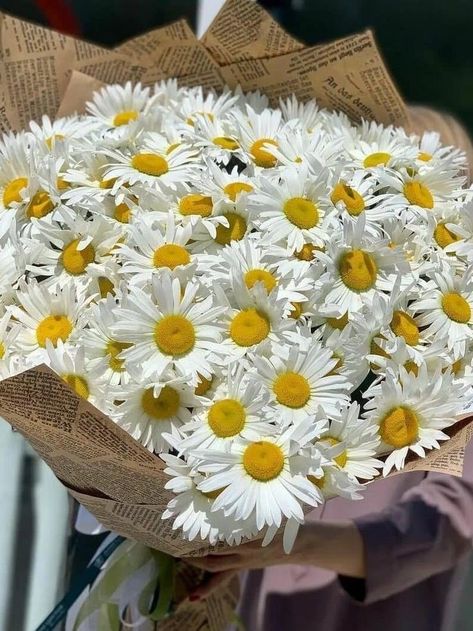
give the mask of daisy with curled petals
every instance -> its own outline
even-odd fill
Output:
[[[263,239],[269,243],[276,243],[282,241],[287,244],[288,250],[292,252],[301,250],[305,244],[309,243],[319,247],[324,246],[328,239],[331,217],[327,213],[329,205],[328,198],[327,174],[322,170],[317,178],[310,178],[306,168],[287,167],[280,173],[278,178],[261,180],[257,191],[249,197],[248,206],[255,216],[255,224],[263,233]]]
[[[268,295],[262,283],[256,283],[250,291],[245,285],[233,280],[233,291],[234,301],[230,302],[223,288],[215,284],[214,290],[219,303],[226,306],[224,324],[227,335],[219,346],[226,355],[225,363],[241,360],[246,356],[261,352],[266,348],[270,348],[280,345],[295,327],[294,320],[283,319],[285,300],[279,298],[272,293]]]
[[[320,252],[316,254],[327,266],[326,282],[329,289],[325,298],[326,302],[339,306],[344,313],[360,311],[364,303],[372,301],[376,293],[384,289],[389,290],[393,282],[389,276],[397,271],[405,271],[407,267],[402,254],[390,248],[385,239],[375,239],[366,234],[364,217],[362,215],[356,223],[345,222],[343,228],[343,237],[338,241],[332,241],[327,244],[327,253]]]
[[[238,437],[251,439],[263,434],[271,434],[275,429],[264,417],[263,410],[268,398],[257,383],[248,381],[243,366],[228,369],[226,380],[217,388],[211,400],[206,401],[202,410],[198,410],[196,416],[181,429],[186,436],[179,445],[179,451],[186,454],[191,454],[194,450],[211,449],[222,450]]]
[[[242,153],[240,149],[240,145],[235,135],[235,131],[229,120],[211,119],[206,115],[198,113],[195,117],[195,125],[192,136],[192,141],[201,151],[203,156],[207,157],[223,165],[227,165],[232,156],[240,157]]]
[[[419,152],[417,156],[417,168],[429,170],[428,169],[442,161],[443,166],[447,165],[447,168],[454,168],[461,170],[465,168],[466,162],[466,155],[462,150],[449,146],[442,145],[439,132],[425,131],[419,141]]]
[[[123,351],[131,347],[131,343],[114,339],[111,332],[117,320],[117,302],[109,293],[105,299],[90,307],[88,315],[88,328],[83,331],[82,340],[89,363],[90,369],[101,375],[104,381],[114,386],[127,383],[130,379],[130,375],[121,356]],[[122,305],[127,298],[122,297]]]
[[[300,102],[294,94],[284,99],[280,97],[279,104],[285,122],[292,121],[297,121],[297,124],[303,127],[306,131],[311,132],[321,123],[320,119],[319,108],[315,101]]]
[[[461,357],[465,352],[467,344],[473,337],[473,272],[471,268],[462,277],[456,276],[444,265],[443,269],[435,273],[422,294],[412,305],[413,311],[419,313],[418,322],[420,327],[426,327],[422,334],[428,338],[447,339],[448,348],[453,351],[455,358]]]
[[[460,413],[462,405],[460,401],[465,386],[454,379],[449,371],[443,372],[439,369],[433,374],[429,372],[425,364],[420,367],[417,377],[400,366],[398,374],[387,370],[385,379],[365,394],[370,397],[365,406],[364,416],[372,424],[377,425],[380,442],[379,453],[388,452],[383,469],[384,476],[394,467],[399,470],[403,467],[409,450],[421,457],[425,457],[425,450],[439,447],[439,441],[448,440],[448,435],[442,431],[457,421],[456,415]]]
[[[48,340],[55,348],[60,340],[64,342],[74,340],[85,325],[86,308],[91,299],[86,297],[85,293],[71,281],[62,285],[58,283],[49,285],[39,284],[33,279],[27,283],[21,278],[17,292],[17,305],[8,306],[8,310],[21,325],[21,329],[16,340],[17,347],[24,352],[29,353],[44,349]]]
[[[56,147],[57,143],[74,141],[74,139],[79,139],[85,134],[90,133],[93,129],[98,127],[98,122],[93,119],[78,120],[76,116],[70,116],[56,119],[52,121],[47,115],[43,115],[41,121],[41,125],[32,120],[29,124],[31,131],[37,140],[41,141],[49,151],[53,151]]]
[[[348,403],[348,392],[350,385],[344,376],[332,373],[338,361],[329,349],[323,347],[321,343],[313,342],[306,351],[295,347],[284,347],[279,355],[274,354],[271,358],[254,356],[255,371],[249,374],[254,380],[265,385],[270,397],[271,407],[276,411],[283,427],[302,422],[306,417],[316,414],[320,406],[329,419],[339,416],[341,406]]]
[[[31,256],[30,251],[34,254],[38,251],[38,247],[29,249],[29,243],[25,241],[15,239],[13,240],[8,239],[2,243],[0,250],[0,300],[3,305],[8,304],[14,300],[14,295],[18,280],[25,274],[27,264]],[[11,222],[7,221],[7,225]]]
[[[239,520],[247,519],[252,513],[256,515],[256,524],[259,531],[266,526],[280,526],[284,517],[288,519],[294,518],[300,522],[303,518],[302,503],[317,506],[321,499],[317,489],[306,477],[311,461],[297,452],[314,436],[313,423],[309,418],[297,427],[292,427],[273,436],[262,436],[256,440],[239,439],[232,444],[230,450],[215,450],[200,452],[203,460],[202,471],[210,468],[208,477],[197,487],[206,493],[223,489],[216,499],[212,507],[214,511],[223,510],[226,516]],[[217,464],[221,464],[221,470],[216,470]],[[211,464],[205,465],[207,457]]]
[[[245,153],[245,157],[247,162],[263,169],[276,167],[277,159],[273,154],[268,151],[268,146],[277,147],[282,127],[281,112],[277,110],[264,109],[261,113],[256,113],[248,104],[245,112],[237,110],[232,112],[231,116],[235,120],[237,133],[236,134]]]
[[[25,132],[16,136],[10,135],[4,136],[0,144],[0,209],[3,211],[7,209],[12,208],[23,201],[25,190],[34,171],[34,168],[29,157],[31,154],[31,141]]]
[[[267,144],[266,151],[276,158],[278,164],[288,166],[307,166],[310,173],[317,173],[322,167],[336,170],[340,155],[342,142],[340,138],[329,137],[318,127],[311,133],[294,126],[289,122],[284,127],[277,139],[278,145]]]
[[[149,294],[137,287],[130,288],[128,301],[125,307],[120,307],[117,312],[117,320],[113,333],[116,340],[133,343],[133,347],[123,351],[122,357],[127,361],[142,366],[144,379],[154,375],[160,375],[168,368],[174,368],[179,376],[188,376],[188,382],[195,386],[198,382],[198,375],[210,379],[213,366],[222,351],[220,343],[222,335],[222,327],[217,321],[226,308],[216,304],[213,296],[203,293],[201,285],[197,282],[189,282],[182,291],[179,280],[164,273],[160,278],[153,277]]]
[[[362,126],[353,133],[353,130],[345,135],[344,148],[353,161],[354,166],[368,170],[379,167],[391,167],[395,168],[405,165],[413,165],[418,152],[412,145],[404,132],[391,126],[385,127],[374,122],[363,121]]]
[[[357,170],[339,179],[334,186],[330,194],[330,199],[342,217],[347,216],[356,220],[363,212],[366,219],[367,230],[379,235],[379,222],[383,220],[387,217],[387,212],[377,198],[375,194],[375,187],[377,183],[374,177],[368,176],[364,170]]]
[[[136,380],[130,380],[126,385],[122,385],[113,391],[116,403],[110,411],[115,422],[149,450],[159,453],[169,451],[170,447],[165,437],[166,434],[180,438],[182,425],[190,420],[191,416],[190,408],[199,404],[186,377],[177,377],[171,372],[166,371],[155,378],[151,379],[142,378],[136,370]]]
[[[91,375],[83,347],[73,346],[69,344],[64,344],[60,338],[55,347],[48,339],[46,343],[46,349],[49,361],[48,364],[68,386],[72,388],[76,394],[92,403],[103,410],[106,391],[103,384],[97,379],[97,375]]]
[[[319,489],[322,498],[322,502],[335,497],[341,497],[350,500],[359,500],[363,499],[362,492],[364,487],[343,469],[336,464],[331,464],[331,461],[323,458],[321,466],[317,469],[312,466],[307,476],[310,482]],[[321,454],[315,445],[311,448],[316,451],[316,454]]]
[[[278,286],[278,276],[275,272],[276,262],[275,257],[270,255],[270,249],[266,248],[256,241],[252,241],[249,237],[239,241],[232,241],[227,247],[222,250],[221,255],[217,259],[221,269],[216,269],[217,277],[221,277],[223,282],[230,283],[232,277],[250,289],[257,283],[262,283],[268,294]]]
[[[196,151],[183,144],[169,152],[169,145],[165,136],[155,132],[148,132],[137,149],[132,151],[118,150],[107,150],[108,159],[105,174],[105,179],[114,181],[114,191],[118,186],[127,184],[131,186],[137,183],[141,182],[149,186],[158,188],[163,185],[174,188],[177,182],[183,182],[188,180],[196,170]]]
[[[122,264],[122,272],[129,275],[131,284],[144,285],[149,282],[154,274],[166,269],[183,280],[189,279],[195,269],[192,259],[192,247],[189,243],[192,235],[192,228],[190,224],[184,227],[175,225],[175,216],[169,211],[165,223],[159,223],[151,214],[144,217],[141,223],[131,227],[127,244],[120,246],[119,257]]]
[[[230,203],[235,203],[241,194],[244,196],[254,191],[255,184],[252,172],[251,167],[247,167],[244,171],[240,171],[236,165],[229,171],[219,168],[216,164],[211,161],[206,161],[206,168],[210,177],[203,179],[200,184],[203,193],[210,195],[217,207],[222,204],[226,206]]]
[[[188,91],[177,108],[176,113],[181,118],[189,125],[194,127],[196,115],[206,116],[211,121],[225,116],[230,112],[237,99],[230,91],[226,90],[221,94],[217,96],[216,92],[210,91],[204,93],[203,89],[199,86]]]
[[[12,322],[12,317],[10,312],[6,310],[0,318],[0,364],[6,365],[13,357],[15,355],[14,342],[20,330],[20,326],[16,323]]]
[[[378,470],[383,466],[382,462],[374,457],[377,452],[380,441],[378,434],[378,427],[365,420],[359,419],[360,407],[356,402],[345,408],[339,418],[332,419],[329,427],[315,444],[328,457],[327,447],[331,449],[337,447],[339,452],[333,459],[336,465],[357,480],[371,480],[379,474]]]
[[[149,88],[143,88],[140,83],[132,86],[131,82],[127,82],[124,86],[116,85],[103,87],[99,92],[95,93],[92,101],[87,102],[86,107],[88,113],[101,120],[109,127],[118,127],[137,120],[146,107],[148,100]]]
[[[38,237],[45,245],[37,261],[38,265],[29,265],[29,269],[34,275],[45,276],[51,276],[61,283],[67,282],[72,278],[79,283],[87,283],[91,269],[95,269],[96,275],[106,275],[106,262],[110,258],[111,252],[121,236],[121,229],[116,224],[102,216],[95,215],[89,220],[85,220],[79,215],[73,217],[64,212],[61,216],[61,222],[47,223],[43,220],[39,220],[37,224],[39,230]]]

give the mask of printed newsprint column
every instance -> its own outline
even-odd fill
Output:
[[[372,119],[385,124],[407,125],[409,121],[408,112],[384,65],[371,32],[366,32],[345,38],[324,46],[311,47],[270,59],[257,59],[235,63],[221,68],[222,75],[230,87],[240,84],[244,91],[259,89],[269,96],[274,106],[280,97],[287,97],[293,93],[302,100],[308,100],[315,97],[321,106],[335,109],[339,109],[355,120],[362,118]]]
[[[223,6],[201,39],[202,42],[220,66],[240,61],[285,54],[303,48],[304,45],[285,32],[277,22],[256,2],[252,0],[228,0]]]
[[[131,58],[61,34],[34,24],[0,13],[0,131],[17,130],[26,127],[29,121],[33,119],[39,120],[44,113],[54,118],[68,82],[71,71],[74,68],[109,83],[122,82],[135,78],[144,73],[146,66],[138,64]]]

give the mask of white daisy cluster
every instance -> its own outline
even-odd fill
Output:
[[[290,98],[271,110],[264,95],[228,91],[218,95],[168,81],[150,89],[132,85],[105,87],[88,105],[88,115],[31,124],[31,131],[5,137],[0,146],[0,368],[2,377],[46,361],[67,383],[165,461],[175,495],[165,514],[187,537],[234,543],[265,530],[267,541],[284,522],[294,527],[303,522],[304,512],[333,496],[357,499],[363,483],[394,468],[401,469],[410,450],[420,456],[449,437],[443,430],[454,423],[470,392],[473,322],[473,194],[465,185],[465,157],[460,151],[441,145],[435,132],[419,137],[373,123],[352,124],[347,117]],[[288,546],[295,529],[286,529]]]

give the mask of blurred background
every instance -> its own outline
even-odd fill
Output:
[[[405,99],[410,102],[430,105],[454,114],[473,133],[473,2],[469,0],[398,0],[394,3],[379,0],[260,0],[261,4],[293,35],[307,44],[317,44],[371,27],[374,31],[387,64]],[[18,436],[0,418],[0,631],[33,631],[62,595],[66,566],[72,579],[86,565],[99,541],[99,536],[70,535],[71,509],[65,492],[45,465],[41,463]],[[198,33],[202,35],[224,0],[174,0],[170,2],[154,0],[42,0],[0,0],[0,10],[106,46],[114,46],[126,39],[184,16]],[[465,590],[456,627],[457,631],[471,631],[473,627],[473,571]]]

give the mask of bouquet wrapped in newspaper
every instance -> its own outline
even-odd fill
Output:
[[[390,472],[425,468],[461,474],[463,450],[471,428],[460,416],[470,402],[473,323],[473,201],[466,183],[466,156],[458,149],[442,146],[437,133],[409,134],[407,114],[380,61],[369,32],[322,47],[304,48],[284,33],[252,2],[227,2],[201,43],[180,22],[108,51],[44,31],[4,16],[2,42],[11,37],[0,70],[13,82],[10,64],[23,64],[18,83],[4,87],[4,124],[19,131],[4,136],[0,146],[1,219],[0,413],[26,436],[76,498],[110,529],[143,544],[125,567],[129,575],[158,563],[162,585],[155,619],[162,618],[200,577],[199,571],[182,563],[173,571],[175,589],[163,588],[167,559],[149,547],[177,557],[208,552],[216,544],[234,545],[258,537],[264,545],[283,529],[285,549],[289,551],[306,512],[335,496],[361,500],[365,483]],[[236,602],[235,585],[222,587],[207,603],[186,603],[164,624],[223,629]],[[79,112],[54,120],[56,105],[39,92],[18,110],[13,105],[45,69],[48,54],[62,113]],[[101,601],[90,595],[75,624],[101,612]],[[141,616],[150,611],[155,589],[141,594]],[[42,45],[26,51],[22,36]],[[237,11],[241,29],[228,33]]]

